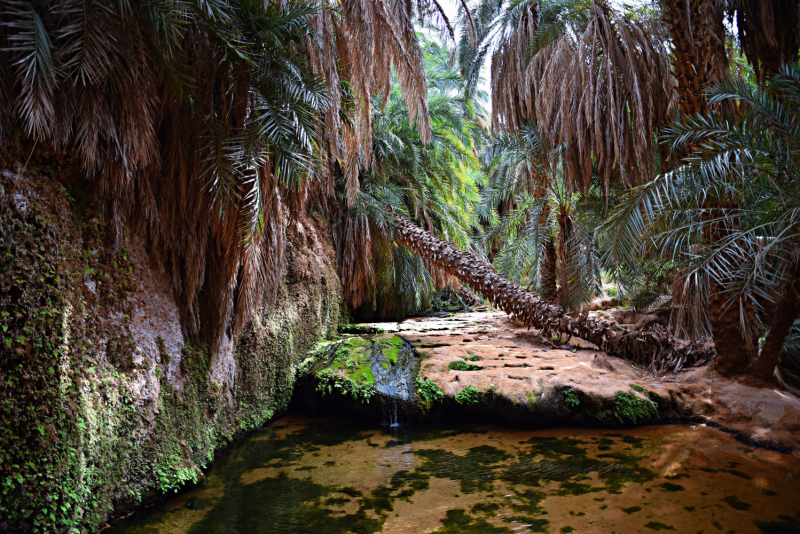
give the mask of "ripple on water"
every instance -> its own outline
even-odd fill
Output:
[[[360,428],[349,423],[290,416],[235,444],[219,457],[202,484],[179,496],[113,524],[108,532],[116,534],[173,533],[241,533],[245,534],[300,533],[479,533],[660,532],[800,533],[800,490],[796,485],[800,459],[772,452],[746,448],[725,434],[705,427],[661,426],[611,432],[585,429],[516,430],[488,427],[453,429],[411,429],[387,431]]]

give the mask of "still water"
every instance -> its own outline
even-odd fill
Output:
[[[107,534],[184,533],[268,534],[289,533],[340,534],[395,533],[480,534],[569,533],[633,533],[672,532],[698,534],[800,533],[800,458],[748,447],[723,433],[706,427],[658,426],[612,431],[585,429],[518,430],[484,426],[448,429],[416,428],[393,431],[366,429],[342,421],[287,416],[230,447],[215,463],[202,483],[186,493],[113,524]]]

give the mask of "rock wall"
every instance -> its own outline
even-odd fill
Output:
[[[63,185],[53,178],[58,172],[45,166],[31,165],[23,172],[7,163],[0,165],[0,532],[92,532],[103,526],[107,519],[157,494],[198,480],[216,452],[245,431],[258,427],[288,406],[297,368],[313,344],[337,328],[340,294],[329,238],[324,223],[309,216],[289,226],[288,272],[275,307],[254,314],[242,335],[215,354],[183,338],[177,310],[166,274],[149,263],[143,244],[129,235],[115,252],[100,216],[82,203],[80,187]]]

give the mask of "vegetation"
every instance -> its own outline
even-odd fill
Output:
[[[424,402],[429,403],[440,402],[444,399],[445,395],[434,381],[426,379],[420,379],[419,377],[415,379],[415,385],[418,395],[422,398]]]
[[[655,402],[649,399],[643,398],[633,392],[617,391],[613,414],[621,424],[637,424],[647,420],[655,414],[657,410],[657,406]]]
[[[0,4],[0,250],[0,383],[6,394],[0,408],[3,495],[0,528],[77,531],[103,522],[96,510],[123,499],[117,491],[95,494],[93,483],[113,470],[114,433],[100,451],[85,432],[138,428],[127,384],[138,364],[128,307],[133,244],[144,249],[175,297],[186,358],[179,363],[163,339],[154,347],[152,375],[167,396],[159,404],[157,466],[128,497],[135,500],[151,487],[169,489],[195,477],[193,466],[205,465],[216,446],[238,430],[254,427],[285,404],[295,372],[312,364],[277,354],[258,321],[292,298],[285,289],[305,276],[293,270],[297,253],[316,239],[292,234],[314,219],[330,231],[338,281],[317,280],[313,294],[326,301],[308,313],[327,329],[339,285],[347,317],[397,320],[451,302],[486,300],[553,341],[578,337],[660,373],[712,361],[720,373],[799,390],[798,336],[800,325],[800,190],[800,6],[795,2],[663,0],[635,8],[601,0],[478,0],[460,2],[459,20],[450,23],[436,0],[340,0],[83,3],[15,0]],[[350,340],[335,346],[331,367],[318,373],[319,388],[368,400],[375,390],[364,347]],[[586,311],[610,284],[622,305],[670,310],[670,324],[628,329]],[[646,421],[657,406],[636,384],[616,395],[614,414],[622,424]],[[220,354],[244,350],[228,384],[210,379]],[[196,436],[204,414],[213,414],[215,429],[183,449],[168,424]],[[80,463],[67,448],[86,442],[81,458],[103,457],[78,479],[67,472]],[[176,365],[188,366],[185,399],[169,388]],[[89,416],[83,400],[86,390],[115,408]],[[444,395],[434,383],[415,384],[426,403]],[[387,366],[394,362],[403,341],[383,339]],[[478,402],[481,392],[468,386],[455,397],[460,405]],[[467,357],[449,364],[452,370],[477,370]],[[46,496],[25,502],[35,483],[47,487]],[[490,60],[491,86],[485,94],[480,71]],[[581,401],[568,387],[564,401],[573,408]]]
[[[779,295],[789,277],[791,249],[791,222],[773,222],[790,209],[793,101],[792,71],[782,71],[800,49],[797,6],[778,18],[748,1],[718,2],[714,7],[664,0],[647,8],[617,8],[602,0],[478,0],[463,4],[455,29],[436,1],[361,3],[353,0],[251,3],[226,1],[208,4],[138,4],[86,11],[76,3],[14,2],[0,17],[3,92],[0,138],[28,150],[39,144],[75,158],[118,243],[128,222],[148,237],[150,251],[169,271],[187,336],[215,347],[241,331],[252,311],[272,301],[285,268],[285,222],[309,208],[326,214],[333,233],[345,304],[360,317],[399,318],[436,306],[438,290],[461,296],[464,279],[428,250],[416,249],[397,235],[397,217],[408,219],[474,257],[490,259],[501,273],[567,311],[582,310],[609,279],[637,306],[674,305],[672,334],[698,340],[710,333],[719,349],[718,370],[770,378],[785,336],[800,310],[774,315],[793,298]],[[753,189],[714,190],[726,176],[753,172],[767,182],[781,174],[781,192],[761,195]],[[491,125],[485,113],[480,71],[491,57]],[[597,227],[612,228],[627,216],[628,230],[648,239],[617,240]],[[414,22],[439,24],[442,42],[429,41],[416,34]],[[696,175],[725,157],[714,182],[700,183]],[[658,344],[656,359],[678,361],[671,342]],[[764,224],[749,220],[754,201],[769,207]],[[732,260],[745,252],[760,261],[747,272]],[[737,240],[746,235],[764,241],[763,254]],[[770,334],[759,358],[757,341],[768,327]],[[763,280],[750,276],[769,263],[771,271]],[[724,16],[737,17],[734,31],[723,26]],[[680,207],[664,207],[663,198],[680,199]],[[714,274],[699,264],[719,262]],[[697,244],[697,232],[712,232]],[[457,46],[454,60],[446,46]]]
[[[479,369],[479,367],[468,363],[459,359],[448,364],[448,369],[452,370],[461,371],[474,371]]]
[[[458,393],[457,393],[455,397],[455,401],[459,404],[466,405],[473,405],[479,403],[481,398],[481,394],[480,390],[472,386],[467,386]]]
[[[565,404],[570,408],[576,407],[580,404],[580,400],[577,394],[573,388],[567,388],[564,390],[565,400]]]

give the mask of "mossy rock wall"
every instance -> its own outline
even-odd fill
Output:
[[[287,407],[294,385],[296,369],[314,343],[336,329],[340,293],[329,240],[323,223],[308,216],[289,226],[288,270],[276,306],[256,312],[238,339],[225,348],[236,367],[233,383],[220,384],[209,378],[211,359],[208,348],[185,342],[167,276],[150,265],[141,242],[127,235],[117,250],[98,213],[80,201],[80,187],[66,187],[53,178],[59,170],[31,163],[24,173],[0,158],[0,532],[94,532],[110,518],[153,496],[199,479],[216,452],[244,432],[259,426]]]

